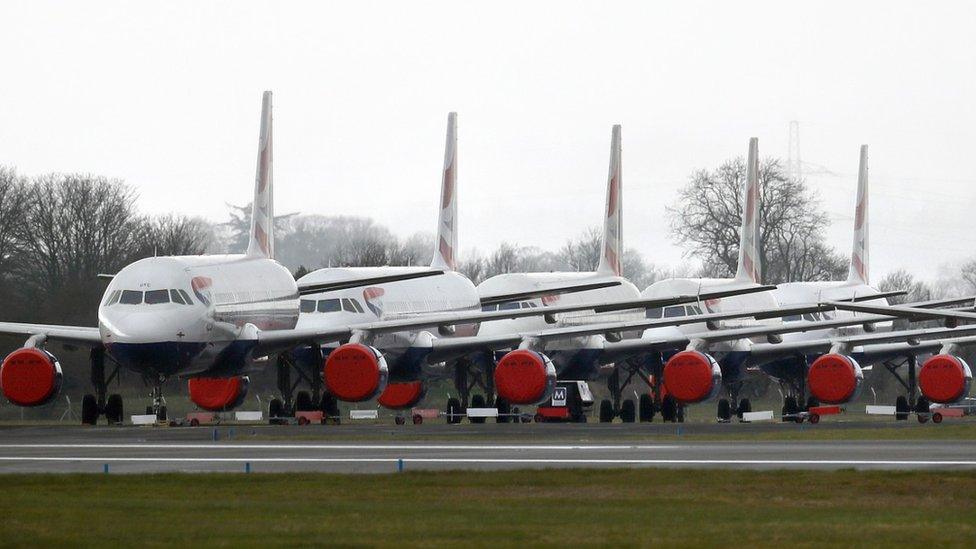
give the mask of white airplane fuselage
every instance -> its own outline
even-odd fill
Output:
[[[129,265],[116,274],[106,289],[98,313],[99,332],[108,355],[124,367],[150,377],[204,373],[223,376],[242,374],[254,365],[251,350],[256,344],[256,330],[288,330],[297,325],[299,303],[296,283],[287,269],[273,260],[242,255],[148,257]]]

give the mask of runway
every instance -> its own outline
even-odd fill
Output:
[[[64,427],[0,429],[0,473],[69,472],[109,473],[170,472],[302,472],[385,473],[401,470],[486,470],[528,468],[685,467],[753,469],[855,469],[927,470],[976,469],[976,441],[806,441],[802,442],[736,441],[706,442],[690,441],[634,442],[620,441],[619,431],[587,430],[589,440],[558,441],[553,430],[523,431],[527,436],[511,437],[506,430],[472,426],[481,430],[477,439],[453,440],[435,434],[457,432],[454,426],[430,426],[428,439],[400,440],[379,426],[362,426],[369,434],[337,441],[335,429],[323,429],[321,437],[301,428],[261,428],[233,427],[186,429],[96,428]],[[260,433],[287,433],[284,440],[260,440]]]

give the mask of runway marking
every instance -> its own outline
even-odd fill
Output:
[[[533,451],[546,450],[568,451],[579,450],[652,450],[681,448],[677,445],[473,445],[367,444],[190,444],[184,443],[170,444],[150,443],[110,444],[0,444],[0,449],[179,449],[229,449],[292,450],[296,449],[323,450],[529,450]]]
[[[0,461],[76,462],[164,462],[217,463],[396,463],[401,460],[405,463],[458,463],[481,464],[560,464],[659,465],[827,465],[850,466],[866,465],[887,466],[959,466],[976,467],[976,461],[968,460],[802,460],[752,459],[562,459],[504,458],[303,458],[244,458],[240,457],[228,458],[205,458],[183,457],[162,458],[156,457],[116,457],[26,456],[22,457],[0,456]]]

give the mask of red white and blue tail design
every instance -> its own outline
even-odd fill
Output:
[[[612,132],[609,171],[608,178],[604,229],[602,239],[602,252],[597,272],[602,274],[622,276],[622,258],[623,254],[622,231],[622,166],[621,125],[613,125]]]
[[[853,285],[861,284],[869,285],[868,214],[868,145],[861,145],[860,154],[854,228],[853,248],[847,283]]]
[[[272,133],[272,91],[265,91],[263,96],[254,198],[252,205],[252,214],[250,234],[247,256],[274,259],[274,238],[273,223],[274,213],[273,204]]]
[[[761,283],[760,236],[759,213],[760,201],[759,165],[758,154],[758,138],[750,138],[746,179],[744,188],[742,222],[740,233],[740,242],[738,264],[735,280],[745,282]]]
[[[440,207],[433,259],[431,267],[454,271],[456,268],[458,245],[457,209],[457,115],[454,111],[448,114],[447,132],[441,192]]]

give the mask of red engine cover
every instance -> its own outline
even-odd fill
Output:
[[[717,382],[721,380],[721,375],[713,358],[701,352],[690,350],[686,350],[676,354],[669,359],[665,365],[663,372],[663,380],[667,393],[681,403],[696,403],[710,398],[718,387]]]
[[[249,381],[246,376],[226,378],[192,378],[188,380],[189,397],[199,408],[209,411],[217,411],[233,409],[241,404],[246,396]]]
[[[555,370],[550,360],[544,354],[522,348],[505,354],[495,367],[494,378],[496,389],[499,397],[511,404],[536,404],[549,397],[555,384],[556,377]]]
[[[340,400],[351,402],[365,401],[374,397],[384,390],[388,375],[387,365],[381,353],[372,347],[356,343],[351,343],[340,346],[330,353],[326,360],[324,368],[324,379],[327,390]]]
[[[840,354],[832,353],[823,355],[816,359],[810,367],[807,373],[807,384],[811,395],[823,403],[834,404],[842,404],[848,402],[855,397],[863,377],[859,365],[850,357]]]
[[[378,403],[383,406],[390,409],[404,409],[409,408],[415,405],[424,397],[426,390],[424,383],[420,381],[400,383],[389,383],[378,398]]]
[[[918,378],[919,387],[923,395],[932,402],[941,403],[953,403],[964,397],[968,391],[972,376],[968,366],[965,362],[957,357],[946,354],[941,354],[932,357],[925,361],[921,367]]]
[[[21,348],[9,354],[0,366],[0,389],[9,401],[20,406],[38,406],[50,402],[60,391],[62,380],[61,368],[56,358],[45,350],[34,348]]]

